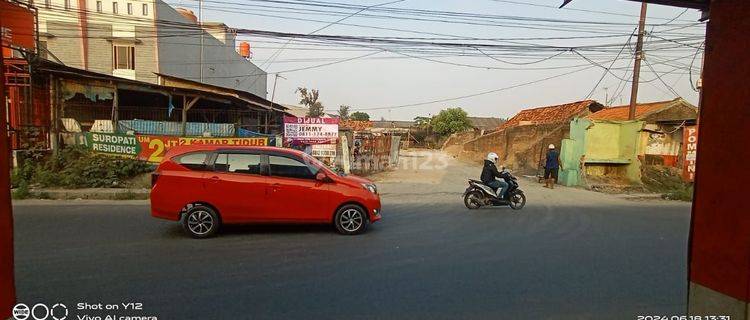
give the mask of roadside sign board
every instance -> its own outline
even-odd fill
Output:
[[[0,0],[0,21],[3,23],[0,26],[0,35],[2,46],[9,47],[18,48],[34,52],[36,43],[35,38],[35,14],[31,9],[10,1]]]
[[[140,145],[134,135],[114,134],[106,133],[86,132],[86,141],[88,148],[95,152],[136,157],[140,152]]]
[[[311,154],[314,157],[318,157],[335,158],[336,156],[336,144],[314,144],[316,145],[312,145],[312,149]]]
[[[338,130],[339,118],[322,118],[300,117],[292,117],[284,116],[284,136],[285,142],[296,144],[327,144],[336,143],[338,136]]]
[[[683,129],[683,142],[682,146],[683,164],[683,169],[682,174],[683,180],[691,182],[694,180],[695,175],[697,151],[698,129],[698,125],[694,126],[688,126]]]

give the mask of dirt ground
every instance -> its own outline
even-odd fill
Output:
[[[454,158],[443,151],[427,149],[402,150],[399,161],[399,166],[390,171],[382,172],[368,177],[377,183],[383,198],[389,201],[404,202],[454,203],[462,203],[462,193],[468,185],[467,179],[478,179],[482,169],[481,163],[473,163]],[[642,201],[634,202],[632,198],[619,195],[602,193],[583,189],[558,185],[552,190],[545,188],[533,177],[519,177],[521,188],[527,196],[527,205],[551,207],[558,205],[591,206],[612,205],[637,205]],[[646,200],[651,204],[663,203],[667,205],[671,201],[653,200]]]

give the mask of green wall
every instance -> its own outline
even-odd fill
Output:
[[[640,134],[643,125],[643,121],[592,121],[587,119],[575,118],[570,122],[570,138],[563,140],[561,148],[561,158],[564,170],[560,173],[560,183],[568,186],[581,185],[579,168],[580,156],[586,155],[586,166],[623,166],[625,177],[632,182],[640,183],[640,162],[637,158]]]

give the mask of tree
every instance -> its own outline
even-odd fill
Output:
[[[308,107],[307,116],[312,117],[320,117],[324,115],[324,107],[319,100],[319,91],[315,89],[308,90],[308,88],[298,87],[294,93],[299,92],[301,97],[299,103],[303,105]]]
[[[471,127],[471,124],[468,118],[468,114],[460,108],[448,108],[440,111],[440,113],[432,118],[430,122],[430,125],[434,132],[444,135],[465,131]]]
[[[342,120],[347,120],[350,118],[349,109],[350,111],[350,106],[346,105],[341,105],[338,110],[339,118]]]
[[[350,117],[351,120],[364,121],[369,121],[370,119],[370,117],[368,113],[362,112],[356,111],[358,112],[353,112]]]

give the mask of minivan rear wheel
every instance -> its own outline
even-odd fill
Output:
[[[197,205],[188,210],[184,215],[182,221],[183,228],[187,234],[194,238],[206,238],[214,236],[218,230],[221,223],[218,215],[215,210],[209,207],[201,205]]]
[[[346,235],[350,235],[361,234],[367,229],[369,221],[366,211],[361,206],[351,204],[340,207],[334,218],[334,224],[339,233]]]

